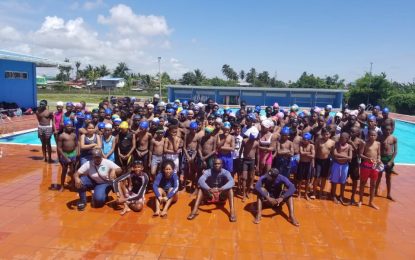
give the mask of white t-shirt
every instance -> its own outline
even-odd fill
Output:
[[[83,164],[79,169],[78,171],[81,175],[87,173],[89,177],[95,181],[96,183],[101,184],[106,182],[109,181],[109,173],[111,169],[119,169],[120,167],[113,162],[107,159],[103,158],[99,166],[95,165],[93,160]]]
[[[233,152],[233,159],[239,158],[239,153],[242,145],[243,137],[240,135],[234,137],[235,141],[235,150]]]

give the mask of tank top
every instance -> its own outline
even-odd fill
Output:
[[[132,146],[132,137],[133,139],[132,133],[128,132],[128,133],[124,135],[121,132],[119,135],[119,142],[118,146],[120,150],[121,153],[125,155],[131,150]]]
[[[107,154],[111,149],[114,141],[114,137],[111,135],[108,141],[106,139],[103,135],[102,138],[102,150],[104,154]],[[113,161],[113,163],[115,159],[114,155],[114,151],[107,159]]]
[[[92,139],[87,137],[88,136],[85,136],[84,141],[84,145],[96,144],[97,142],[97,136],[98,135],[94,134]],[[81,157],[87,157],[91,155],[92,149],[87,149],[89,150],[81,150]]]
[[[62,129],[61,130],[61,125],[60,123],[62,119],[63,115],[63,112],[60,113],[56,112],[54,114],[55,125],[55,129],[58,130],[59,133]]]

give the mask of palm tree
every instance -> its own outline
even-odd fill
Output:
[[[102,77],[106,76],[110,74],[110,72],[106,66],[107,65],[102,64],[104,65],[102,65],[98,67],[96,67],[96,69],[98,72],[100,77]]]
[[[222,73],[226,76],[228,80],[236,80],[234,81],[238,80],[238,74],[227,64],[226,64],[222,66]]]
[[[119,62],[113,73],[113,77],[127,78],[129,69],[126,63],[122,62]]]
[[[92,82],[93,86],[96,86],[96,80],[99,78],[100,74],[99,76],[99,71],[95,69],[93,69],[89,71],[88,70],[87,79]]]
[[[257,75],[256,70],[255,68],[251,68],[249,72],[246,75],[246,81],[253,84],[254,86],[255,82]]]
[[[195,81],[196,85],[201,85],[201,84],[206,77],[205,77],[203,73],[200,69],[196,69],[195,71],[194,69]]]
[[[242,82],[245,78],[245,71],[243,70],[241,70],[239,74],[239,77]]]
[[[81,62],[80,61],[76,61],[75,63],[76,71],[76,79],[77,81],[80,77],[79,76],[79,69],[81,65]]]

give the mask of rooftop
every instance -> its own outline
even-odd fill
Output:
[[[258,91],[277,91],[275,92],[281,91],[302,92],[346,92],[349,90],[343,89],[327,89],[305,88],[282,88],[260,87],[253,87],[231,86],[201,86],[181,85],[167,85],[168,88],[192,89],[208,89],[227,90]]]
[[[56,67],[60,66],[63,67],[67,67],[71,66],[71,63],[67,62],[61,62],[55,61],[45,58],[43,58],[26,54],[17,53],[5,50],[0,50],[0,60],[10,60],[17,61],[30,62],[35,63],[37,67]]]

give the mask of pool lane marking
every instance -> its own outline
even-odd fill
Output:
[[[2,135],[1,138],[6,138],[11,136],[23,134],[36,131],[39,129],[36,128],[31,128],[33,129],[24,130],[20,131],[7,134]]]

